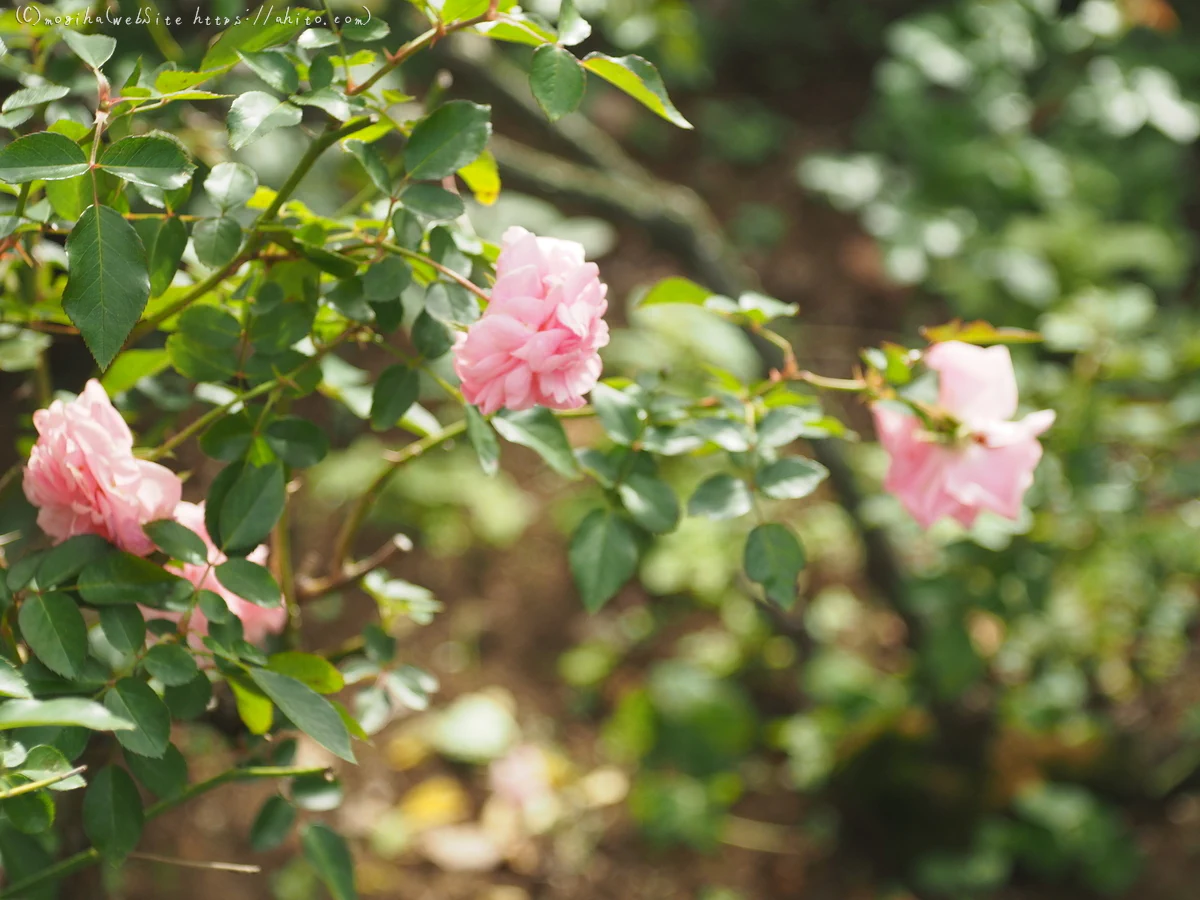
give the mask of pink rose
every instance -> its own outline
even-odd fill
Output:
[[[58,543],[76,535],[97,534],[129,553],[145,556],[154,546],[141,528],[146,523],[171,516],[181,497],[181,482],[175,474],[163,466],[133,457],[133,435],[98,381],[90,380],[81,394],[68,404],[56,399],[48,408],[34,412],[33,421],[39,435],[25,469],[23,485],[26,498],[39,509],[37,521],[42,531]]]
[[[922,527],[927,528],[943,516],[950,516],[968,528],[982,510],[989,509],[1009,519],[1017,518],[1043,449],[1036,438],[1054,423],[1054,411],[1039,411],[1013,422],[1019,399],[1010,353],[1005,346],[981,347],[953,341],[935,345],[925,352],[924,363],[939,374],[939,407],[962,425],[955,436],[930,434],[918,417],[878,404],[873,409],[879,439],[891,458],[884,488],[896,495]]]
[[[552,794],[550,766],[545,751],[533,744],[522,744],[513,748],[503,757],[492,762],[489,767],[489,781],[492,792],[516,806],[525,807],[543,800]]]
[[[596,264],[585,262],[583,249],[578,243],[537,237],[520,227],[507,230],[496,266],[497,276],[486,311],[458,340],[454,350],[454,363],[465,398],[489,415],[504,407],[515,411],[541,406],[557,409],[574,409],[585,405],[584,395],[593,388],[603,368],[597,351],[609,342],[609,330],[603,318],[607,308],[606,291]]]
[[[228,558],[212,542],[206,530],[204,504],[181,502],[175,510],[174,519],[200,536],[207,545],[210,566],[184,563],[167,567],[199,588],[216,593],[224,600],[231,611],[241,620],[245,639],[252,643],[261,643],[267,635],[281,632],[287,623],[287,610],[283,607],[265,608],[240,598],[222,586],[212,570]],[[199,608],[194,608],[189,621],[189,632],[202,637],[209,632],[206,618]],[[265,565],[269,549],[264,545],[257,548],[246,557],[251,561]],[[167,618],[179,620],[179,613],[165,613],[159,610],[142,609],[148,618]]]

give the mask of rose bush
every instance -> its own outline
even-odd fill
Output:
[[[35,436],[18,418],[11,424],[24,458],[2,479],[4,520],[20,522],[3,540],[0,731],[4,731],[3,897],[25,896],[100,861],[117,865],[136,849],[146,821],[203,792],[237,779],[322,779],[327,766],[293,767],[276,735],[298,730],[331,759],[355,760],[354,742],[385,726],[427,681],[399,662],[386,615],[347,647],[305,646],[298,626],[310,604],[358,584],[415,620],[429,610],[390,598],[387,565],[403,540],[362,555],[357,535],[390,478],[408,462],[465,436],[486,472],[496,471],[502,441],[536,451],[558,475],[595,481],[597,502],[572,532],[568,560],[582,602],[594,612],[616,596],[653,542],[677,528],[685,510],[659,468],[675,457],[719,466],[687,500],[687,515],[752,521],[743,534],[744,590],[767,608],[792,608],[807,556],[787,518],[766,516],[763,501],[800,501],[815,493],[828,473],[798,443],[843,437],[846,427],[820,409],[812,387],[852,392],[874,405],[894,465],[889,484],[924,525],[947,513],[968,525],[983,508],[1016,515],[1052,414],[1011,422],[1018,403],[1006,349],[966,346],[1004,342],[1012,335],[976,324],[920,354],[891,347],[868,355],[852,378],[830,379],[802,370],[779,326],[798,310],[757,292],[726,298],[683,278],[667,279],[640,300],[642,306],[690,304],[754,334],[779,351],[775,366],[748,381],[710,367],[703,379],[673,380],[667,371],[601,380],[608,290],[580,245],[513,227],[499,246],[478,237],[463,194],[486,207],[500,188],[488,107],[432,90],[421,102],[400,91],[397,69],[452,33],[531,46],[531,90],[551,120],[578,108],[589,73],[628,93],[665,120],[689,128],[645,59],[571,52],[588,28],[568,2],[556,26],[495,1],[416,5],[428,19],[413,39],[382,51],[391,27],[380,21],[309,27],[302,21],[241,22],[213,36],[197,60],[157,62],[109,35],[3,18],[3,37],[21,84],[3,103],[4,126],[18,134],[0,148],[0,176],[7,204],[0,220],[4,321],[35,353],[27,370]],[[293,560],[289,514],[306,471],[330,454],[330,435],[314,410],[334,410],[394,439],[367,490],[345,502],[338,537],[314,570]],[[210,780],[189,784],[171,722],[218,714],[233,709],[240,764]],[[317,819],[301,828],[302,850],[335,897],[355,896],[351,857],[343,838]],[[80,823],[90,845],[54,858],[53,793],[86,785]],[[350,174],[359,189],[336,215],[306,205],[298,188],[319,165]],[[305,146],[276,189],[266,187],[242,150],[273,135]],[[73,400],[59,397],[81,382],[49,366],[53,340],[88,348],[99,372]],[[295,816],[259,817],[256,847],[281,843]],[[595,416],[592,446],[573,447],[562,420]],[[918,391],[922,363],[939,377],[940,402],[929,405]],[[351,680],[376,706],[338,700]],[[137,783],[160,798],[147,807]],[[185,125],[201,116],[204,139]],[[145,437],[136,447],[126,415]],[[128,764],[112,762],[115,741]]]

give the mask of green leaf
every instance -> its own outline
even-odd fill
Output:
[[[376,188],[386,196],[390,196],[392,192],[392,177],[377,149],[372,145],[359,140],[348,140],[343,143],[344,148],[356,158],[363,168]]]
[[[491,427],[476,407],[468,404],[465,408],[467,427],[467,435],[474,449],[485,474],[494,475],[499,466],[499,445],[495,434]]]
[[[102,370],[108,368],[141,315],[149,298],[150,284],[145,250],[135,230],[119,213],[109,207],[92,205],[85,211],[68,236],[66,246],[69,263],[69,274],[62,300],[63,309],[80,331],[91,353]]]
[[[7,659],[0,657],[0,697],[31,699],[32,695],[23,676]]]
[[[94,776],[85,794],[82,811],[84,832],[103,858],[110,863],[119,863],[136,847],[141,837],[144,823],[144,815],[138,790],[132,778],[124,769],[114,766],[107,766]]]
[[[170,726],[170,713],[161,698],[144,682],[131,678],[122,678],[105,694],[104,704],[113,714],[134,724],[134,730],[117,732],[117,737],[122,746],[133,753],[158,758],[162,756],[169,742]]]
[[[39,588],[45,590],[75,580],[85,567],[92,562],[113,552],[113,547],[106,541],[97,535],[86,534],[73,537],[47,551],[38,564],[36,578]]]
[[[286,839],[296,819],[296,808],[282,796],[276,794],[267,799],[259,811],[251,827],[249,838],[250,848],[256,852],[266,852],[280,846]]]
[[[153,377],[169,366],[169,357],[165,350],[153,349],[133,349],[122,352],[116,359],[101,380],[102,385],[110,396],[122,393],[133,388],[144,378]]]
[[[105,637],[115,650],[127,656],[139,652],[145,642],[146,628],[144,617],[136,605],[106,607],[100,610],[100,624]]]
[[[40,745],[32,748],[21,765],[21,774],[35,782],[61,776],[76,768],[60,749],[51,745]],[[77,774],[61,780],[49,786],[49,790],[60,792],[74,790],[84,787],[86,783],[82,776]]]
[[[748,320],[758,325],[762,325],[776,318],[797,316],[800,307],[793,303],[787,303],[757,292],[745,292],[739,295],[737,302],[738,308]]]
[[[55,804],[50,794],[44,791],[20,795],[0,801],[0,809],[8,823],[19,831],[26,834],[39,834],[48,830],[54,822]]]
[[[324,774],[298,776],[292,782],[290,788],[290,796],[298,808],[314,812],[324,812],[332,810],[340,806],[344,797],[344,789],[341,782]]]
[[[216,68],[199,71],[190,71],[174,69],[164,69],[157,74],[154,79],[154,89],[163,94],[176,94],[188,91],[222,74],[225,69]]]
[[[812,460],[796,457],[789,457],[766,465],[759,470],[755,479],[756,487],[764,494],[773,499],[799,499],[812,494],[828,476],[830,472],[822,465]]]
[[[16,110],[39,106],[46,103],[63,98],[69,94],[69,90],[66,86],[50,84],[19,89],[8,95],[0,106],[0,112],[6,113]]]
[[[641,407],[629,394],[602,383],[596,384],[591,393],[591,401],[600,421],[611,438],[618,443],[627,446],[637,440],[643,428]]]
[[[537,407],[519,412],[503,411],[492,419],[493,426],[505,440],[530,448],[539,454],[554,470],[567,477],[573,478],[578,476],[579,472],[577,464],[561,422],[546,408]]]
[[[618,492],[622,502],[634,521],[650,532],[660,534],[674,530],[678,524],[680,513],[679,502],[673,489],[666,482],[656,477],[636,472],[628,475],[619,485]]]
[[[215,306],[195,305],[185,310],[179,318],[178,327],[179,332],[198,344],[219,349],[231,349],[237,346],[241,338],[242,328],[238,319],[225,310]]]
[[[298,125],[302,119],[302,111],[297,107],[263,92],[251,91],[240,95],[234,100],[227,117],[231,149],[238,150],[278,128]]]
[[[159,134],[124,138],[110,145],[100,157],[99,163],[101,167],[124,180],[165,190],[178,189],[189,182],[195,167],[180,144],[174,139]]]
[[[242,468],[219,505],[218,531],[219,537],[218,546],[228,554],[248,553],[265,540],[283,511],[286,500],[286,480],[282,463],[277,461],[261,466],[248,464]]]
[[[588,514],[578,527],[572,537],[569,552],[570,568],[585,608],[593,613],[602,608],[635,573],[638,560],[638,548],[635,534],[626,521],[610,511],[598,509]]]
[[[197,565],[206,565],[208,561],[208,549],[203,539],[189,528],[173,520],[165,519],[147,523],[142,529],[157,547],[173,559]]]
[[[190,682],[198,672],[197,664],[191,654],[179,644],[160,642],[151,647],[143,658],[143,663],[148,673],[166,686],[181,686]]]
[[[412,282],[411,269],[403,260],[395,256],[388,256],[378,262],[370,265],[362,277],[364,296],[368,302],[375,303],[389,302],[397,299]]]
[[[83,150],[75,143],[66,137],[52,132],[40,132],[17,139],[0,150],[0,180],[16,184],[39,180],[63,180],[77,177],[89,171],[88,159]]]
[[[197,718],[204,713],[212,696],[212,685],[205,672],[201,672],[186,685],[176,687],[168,686],[164,689],[164,700],[171,714],[175,719],[188,720]]]
[[[150,561],[127,553],[111,553],[85,566],[80,576],[78,589],[85,602],[99,607],[138,603],[159,608],[185,586],[190,588],[187,582]]]
[[[234,162],[222,162],[213,167],[204,182],[204,191],[222,213],[245,205],[255,193],[259,185],[257,173],[248,166]]]
[[[323,824],[311,822],[303,831],[301,841],[305,857],[314,868],[335,900],[357,900],[358,894],[355,885],[353,860],[344,838]]]
[[[215,572],[218,581],[233,594],[259,606],[270,608],[280,607],[282,601],[280,587],[269,570],[258,564],[243,558],[232,558],[216,567]]]
[[[662,280],[655,284],[639,303],[639,307],[670,304],[703,305],[714,293],[689,279],[679,277],[671,277]]]
[[[87,628],[77,605],[67,593],[57,593],[33,594],[26,597],[21,606],[18,619],[22,635],[37,658],[55,672],[69,679],[79,678],[88,655]]]
[[[562,0],[559,11],[557,22],[557,27],[559,43],[564,46],[574,46],[584,41],[591,35],[592,29],[590,25],[578,12],[573,0]]]
[[[295,726],[335,755],[350,762],[355,761],[347,729],[335,709],[322,697],[306,685],[295,679],[267,669],[251,669],[250,676],[254,682],[279,708]]]
[[[530,84],[534,97],[550,121],[556,121],[563,116],[578,109],[582,101],[586,86],[586,74],[579,61],[570,51],[555,45],[545,45],[537,49],[533,55],[530,70]]]
[[[124,753],[126,764],[136,779],[159,799],[165,800],[180,796],[187,786],[188,772],[187,761],[173,744],[169,744],[164,754],[159,760],[129,752]]]
[[[23,896],[23,900],[57,900],[61,895],[55,890],[56,884],[43,881],[43,875],[54,863],[54,858],[47,852],[41,839],[24,835],[14,829],[0,829],[0,852],[3,856],[6,882],[11,884],[29,881],[34,882],[37,886],[29,889]]]
[[[828,436],[828,431],[821,426],[822,412],[817,406],[782,406],[770,410],[758,425],[758,443],[765,447],[776,448],[785,446],[800,438],[819,438]]]
[[[206,218],[196,223],[193,229],[192,239],[197,259],[204,265],[210,268],[219,268],[234,258],[241,246],[243,234],[241,227],[237,220],[231,216],[221,216],[217,218]]]
[[[254,439],[256,424],[245,414],[235,414],[218,420],[201,436],[199,444],[203,452],[212,458],[227,462],[232,462],[243,457]]]
[[[391,223],[394,240],[399,246],[419,251],[424,235],[424,227],[415,214],[402,206],[395,210],[392,216]]]
[[[436,180],[446,177],[475,160],[484,150],[491,133],[490,107],[456,99],[444,104],[415,126],[404,151],[404,164],[409,177],[418,180]]]
[[[404,365],[393,365],[382,372],[372,392],[371,422],[373,429],[381,431],[393,428],[418,398],[420,384],[418,372]]]
[[[506,14],[503,19],[483,23],[476,27],[475,31],[491,39],[527,45],[536,47],[557,41],[555,34],[546,28],[537,20],[522,13],[517,9]]]
[[[111,731],[128,730],[135,727],[130,720],[116,715],[97,702],[76,698],[57,698],[49,700],[11,700],[0,703],[0,731],[26,727],[57,726],[79,727],[97,731]]]
[[[238,355],[233,349],[223,350],[195,342],[183,334],[175,333],[168,338],[166,348],[172,367],[182,375],[198,382],[222,382],[231,379],[236,375],[238,366]]]
[[[100,34],[88,35],[73,30],[69,28],[64,28],[61,33],[63,39],[73,52],[92,68],[99,70],[110,59],[116,48],[117,43],[115,39],[109,36]]]
[[[457,284],[439,281],[430,285],[426,293],[424,311],[448,325],[469,325],[480,317],[479,305],[474,294]]]
[[[297,416],[285,416],[272,421],[266,430],[264,437],[271,449],[285,464],[294,468],[306,468],[317,464],[327,455],[329,448],[329,439],[325,431],[313,422]]]
[[[274,716],[274,707],[269,697],[248,679],[240,675],[229,675],[227,679],[233,691],[239,716],[251,734],[261,735],[270,730]]]
[[[679,127],[691,129],[692,125],[681,115],[671,102],[661,78],[654,66],[640,56],[632,55],[617,58],[598,53],[590,53],[583,61],[583,66],[634,98],[651,110]]]
[[[238,52],[239,57],[257,76],[274,89],[286,94],[294,94],[299,89],[299,77],[295,67],[285,54],[278,52]]]
[[[47,181],[44,189],[45,195],[56,215],[70,221],[76,221],[93,199],[93,180],[85,174],[68,179]],[[148,224],[156,227],[159,223],[154,220],[143,220]]]
[[[187,227],[182,220],[173,217],[158,219],[146,219],[135,222],[134,226],[146,250],[151,288],[151,297],[161,296],[169,287],[179,267],[188,239]]]
[[[390,34],[390,25],[380,17],[373,17],[368,21],[353,21],[345,23],[342,28],[342,34],[348,40],[365,43],[371,43],[381,40]]]
[[[407,186],[401,194],[400,199],[403,206],[424,219],[435,221],[447,221],[456,219],[466,211],[461,196],[438,185],[429,183],[418,183]]]
[[[313,58],[308,70],[308,80],[314,94],[324,91],[330,87],[334,72],[331,59],[329,53],[319,53]]]
[[[306,26],[302,16],[274,16],[271,11],[276,8],[265,3],[251,15],[248,11],[243,13],[240,22],[222,32],[203,58],[201,69],[208,70],[232,65],[238,61],[239,53],[252,53],[288,43]]]
[[[312,654],[288,651],[274,654],[269,657],[268,668],[272,671],[289,676],[305,684],[320,694],[333,694],[343,689],[345,685],[343,676],[334,665],[323,658]]]
[[[745,482],[728,474],[722,473],[709,478],[699,485],[688,501],[688,514],[718,520],[737,518],[751,511],[753,504],[752,494]]]
[[[797,595],[797,578],[806,565],[806,558],[802,545],[790,529],[778,523],[767,523],[754,528],[748,537],[745,548],[743,565],[748,577],[762,585],[768,598],[788,610],[794,605]]]
[[[454,339],[446,326],[432,316],[423,308],[414,322],[411,335],[414,346],[423,357],[429,360],[438,359],[451,349],[454,343]]]

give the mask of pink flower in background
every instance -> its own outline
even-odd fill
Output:
[[[81,394],[69,404],[57,399],[47,408],[34,413],[33,420],[39,436],[25,469],[23,486],[26,497],[39,510],[37,520],[40,529],[58,543],[76,535],[97,534],[127,552],[145,556],[154,547],[141,528],[148,522],[171,517],[181,497],[181,482],[175,474],[163,466],[133,457],[133,435],[98,381],[90,380]]]
[[[226,556],[213,544],[206,531],[204,504],[181,502],[175,511],[174,519],[200,536],[208,546],[208,557],[211,567],[185,563],[168,567],[196,586],[216,593],[222,598],[233,613],[241,620],[245,639],[252,643],[261,643],[267,635],[281,632],[287,623],[287,612],[284,607],[264,608],[238,597],[220,584],[212,569],[226,560]],[[207,620],[197,607],[189,619],[189,631],[196,635],[206,635],[208,630]],[[265,564],[268,553],[267,546],[260,546],[246,557],[253,562]],[[147,609],[143,609],[147,617],[179,619],[179,614]]]
[[[538,237],[522,228],[512,227],[505,234],[488,307],[465,335],[460,334],[454,350],[454,364],[465,398],[489,415],[503,408],[522,410],[541,405],[553,409],[574,409],[585,405],[584,395],[593,388],[603,368],[597,351],[609,342],[609,329],[604,320],[607,287],[600,280],[597,265],[585,261],[583,247],[574,242]]]
[[[522,744],[513,748],[503,757],[492,762],[489,767],[489,781],[492,791],[498,796],[518,807],[525,807],[550,796],[552,792],[550,768],[546,753],[535,744]]]
[[[1005,346],[983,347],[952,341],[934,345],[925,353],[924,362],[939,375],[939,407],[959,421],[965,432],[954,438],[929,434],[918,417],[876,403],[873,411],[879,439],[891,458],[884,488],[895,494],[924,529],[948,515],[968,528],[984,508],[1011,519],[1017,518],[1043,450],[1037,438],[1054,423],[1055,413],[1046,409],[1012,422],[1018,403],[1017,386],[1010,353]]]

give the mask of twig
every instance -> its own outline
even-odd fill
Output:
[[[87,770],[87,766],[78,766],[68,771],[51,776],[41,780],[20,785],[0,793],[0,802],[31,792],[46,788],[80,774]]]
[[[464,433],[466,429],[465,419],[448,426],[441,431],[415,441],[388,456],[388,465],[376,476],[359,497],[343,522],[336,541],[330,567],[330,579],[339,578],[344,571],[354,538],[386,484],[403,464]]]
[[[378,81],[396,68],[404,61],[423,48],[454,32],[458,31],[491,21],[497,17],[498,0],[490,0],[487,10],[482,14],[473,18],[453,23],[448,26],[441,22],[435,27],[427,30],[399,48],[395,53],[387,54],[387,61],[361,84],[357,85],[348,84],[346,94],[351,97],[372,88]]]
[[[127,858],[157,863],[183,868],[228,872],[238,874],[259,874],[262,870],[260,866],[256,865],[211,861],[195,861],[145,852],[131,852]]]
[[[385,563],[398,552],[410,550],[412,545],[408,538],[398,533],[390,540],[368,557],[355,563],[346,565],[340,574],[320,578],[302,577],[297,585],[296,596],[297,603],[303,603],[326,595],[347,586]]]
[[[457,272],[434,260],[425,254],[386,242],[380,242],[379,246],[391,253],[409,258],[429,266],[474,294],[486,303],[490,299],[488,294],[485,290]]]

